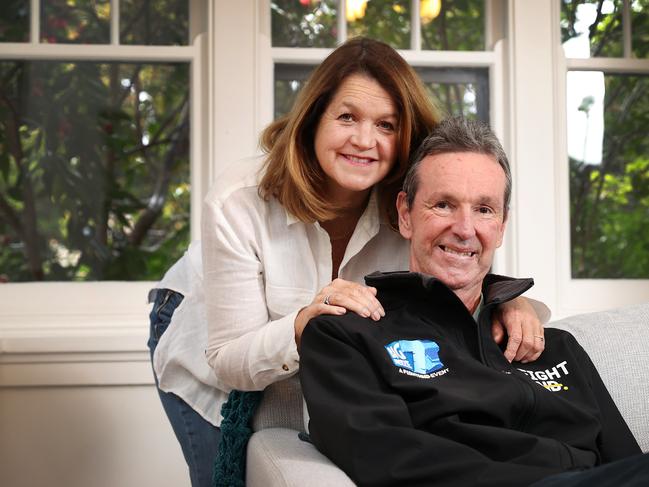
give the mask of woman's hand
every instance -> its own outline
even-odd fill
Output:
[[[544,329],[532,306],[526,298],[519,297],[513,300],[499,305],[493,316],[492,329],[492,336],[497,343],[501,343],[507,334],[507,344],[504,354],[508,361],[519,361],[523,363],[535,361],[545,348]]]
[[[376,297],[377,289],[338,278],[324,288],[316,295],[311,304],[301,309],[298,313],[295,320],[295,341],[299,348],[301,335],[309,320],[317,316],[324,314],[340,315],[345,314],[347,310],[352,311],[360,315],[377,321],[386,314]]]

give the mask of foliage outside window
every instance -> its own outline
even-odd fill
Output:
[[[29,8],[27,0],[3,0],[0,4],[0,42],[27,42],[29,39]]]
[[[649,71],[645,74],[609,73],[605,71],[571,71],[567,72],[568,146],[570,179],[571,257],[573,278],[649,278],[649,131]],[[567,58],[582,58],[625,55],[623,29],[622,1],[590,1],[572,2],[562,1],[562,39]],[[627,43],[635,57],[646,59],[649,55],[649,43],[634,41],[642,35],[646,39],[649,22],[649,1],[630,1],[633,41]]]
[[[422,17],[422,24],[421,28],[422,38],[422,49],[437,50],[479,51],[485,49],[485,0],[462,0],[444,1],[440,0],[439,3],[441,7],[438,14],[433,17],[424,17],[425,10],[421,7]],[[423,1],[421,5],[436,3]]]
[[[378,0],[271,0],[272,44],[276,47],[333,47],[338,43],[355,36],[364,36],[380,40],[397,49],[448,50],[485,50],[485,0],[400,0],[396,1]],[[414,5],[418,4],[420,21],[418,27],[421,33],[421,45],[412,46],[412,13]],[[346,35],[339,31],[339,17],[344,4]]]
[[[181,256],[189,241],[189,63],[69,61],[58,57],[45,60],[3,60],[0,53],[0,280],[11,282],[37,281],[156,280]],[[122,1],[121,38],[143,43],[188,44],[187,0],[171,0],[163,2]],[[85,42],[108,42],[103,36],[104,27],[93,27],[93,22],[110,18],[109,1],[42,1],[41,36],[46,43]],[[24,2],[10,2],[15,11],[3,11],[14,18],[23,16]],[[11,34],[24,39],[30,36]]]
[[[110,0],[83,1],[49,0],[41,2],[42,13],[44,21],[41,27],[41,41],[47,43],[60,43],[107,44],[110,39]]]

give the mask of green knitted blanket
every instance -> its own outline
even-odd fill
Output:
[[[222,407],[221,436],[217,456],[215,460],[213,475],[213,486],[218,487],[245,487],[246,451],[247,444],[252,432],[250,425],[253,415],[263,396],[263,391],[245,392],[234,390],[230,392],[228,400]]]

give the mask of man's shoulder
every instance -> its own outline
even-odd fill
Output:
[[[351,311],[347,311],[344,315],[334,315],[322,314],[311,319],[308,323],[304,331],[303,338],[307,335],[318,333],[319,334],[335,335],[340,339],[354,335],[362,334],[371,324],[369,318],[365,318]]]

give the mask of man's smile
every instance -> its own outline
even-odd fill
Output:
[[[438,246],[443,252],[461,257],[467,257],[469,258],[474,256],[478,253],[477,252],[470,250],[455,249],[445,245],[440,245]]]

